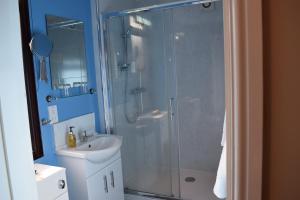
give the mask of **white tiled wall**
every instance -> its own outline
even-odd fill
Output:
[[[87,134],[94,134],[95,132],[95,114],[93,113],[89,113],[91,114],[88,114],[77,117],[61,122],[54,124],[53,125],[53,130],[55,141],[55,148],[58,149],[64,147],[66,144],[66,135],[69,130],[70,125],[71,126],[75,126],[74,127],[73,131],[76,136],[77,140],[78,143],[79,139],[79,133],[84,132],[82,131],[87,131]]]

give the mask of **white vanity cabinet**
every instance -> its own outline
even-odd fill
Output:
[[[66,173],[68,181],[69,200],[124,200],[124,194],[122,170],[121,157],[121,153],[122,137],[117,135],[105,134],[100,134],[95,132],[95,116],[94,112],[89,114],[74,118],[58,123],[53,124],[53,128],[57,158],[59,166],[66,168]],[[68,148],[66,144],[66,128],[75,124],[77,130],[86,130],[84,136],[75,148]],[[79,132],[73,134],[78,136]]]
[[[124,193],[123,180],[122,169],[121,154],[119,150],[118,152],[109,159],[103,162],[99,163],[91,162],[85,159],[75,158],[76,157],[58,155],[58,160],[61,166],[65,167],[67,170],[68,185],[69,193],[70,200],[124,200]]]
[[[124,199],[122,170],[121,159],[118,159],[105,168],[101,170],[87,179],[87,184],[89,200],[120,200]]]

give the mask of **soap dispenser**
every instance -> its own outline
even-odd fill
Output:
[[[76,146],[76,137],[74,133],[73,132],[73,128],[75,127],[71,126],[68,128],[70,129],[68,133],[67,134],[67,144],[69,148],[75,148]]]

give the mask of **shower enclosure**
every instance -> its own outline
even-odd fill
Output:
[[[103,82],[107,106],[105,107],[107,128],[110,133],[123,136],[122,156],[125,192],[133,194],[146,195],[178,199],[183,198],[198,200],[189,190],[195,186],[195,192],[200,192],[204,199],[214,199],[212,192],[221,151],[222,130],[224,115],[224,67],[223,22],[222,1],[217,1],[185,1],[117,12],[107,13],[102,14],[102,24],[104,35],[104,44],[106,54],[103,58],[106,64],[103,69]],[[188,184],[197,184],[194,186]]]

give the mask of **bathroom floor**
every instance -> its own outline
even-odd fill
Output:
[[[182,169],[181,172],[181,189],[182,199],[185,200],[218,200],[218,199],[213,193],[213,188],[215,180],[215,173],[208,172],[204,171],[191,170],[187,169]],[[151,198],[141,197],[134,195],[128,195],[128,194],[124,196],[126,200],[161,200],[159,199],[155,199]],[[184,180],[188,177],[192,177],[196,180],[192,182],[188,182]]]

